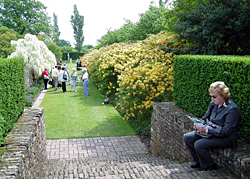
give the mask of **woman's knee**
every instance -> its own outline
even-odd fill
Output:
[[[197,152],[199,150],[202,151],[205,149],[205,143],[203,142],[206,142],[202,139],[199,139],[201,140],[197,140],[194,144],[194,147]]]
[[[196,141],[194,140],[196,140],[194,135],[196,134],[193,132],[189,132],[185,134],[184,135],[184,140],[186,144],[187,142],[190,143],[191,142],[192,143]]]
[[[184,138],[185,144],[188,140],[189,142],[189,137],[186,135],[188,134],[184,134]]]

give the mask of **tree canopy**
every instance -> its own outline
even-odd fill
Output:
[[[47,15],[46,11],[46,7],[39,1],[31,0],[2,0],[0,6],[0,22],[1,20],[3,26],[12,29],[22,35],[22,34],[26,34],[28,33],[36,35],[42,32],[47,33],[51,32],[50,31],[50,27],[49,23],[50,19]]]
[[[62,39],[59,39],[59,46],[64,47],[62,46],[66,46],[71,47],[71,46],[70,42]]]
[[[4,27],[0,27],[0,57],[5,58],[13,52],[14,52],[15,48],[11,46],[10,42],[12,41],[10,40],[17,40],[18,38],[18,34],[12,29],[11,29]]]
[[[99,44],[98,47],[100,47],[113,44],[113,43],[126,42],[136,42],[139,40],[143,40],[147,38],[147,35],[152,34],[156,34],[162,31],[166,30],[166,28],[164,24],[163,25],[165,8],[164,6],[158,7],[156,7],[152,5],[150,5],[149,10],[144,13],[140,14],[140,19],[137,23],[133,23],[129,20],[126,20],[124,25],[119,29],[113,31],[109,30],[108,30],[107,34],[103,35],[100,40],[99,38],[98,40]]]
[[[190,45],[187,52],[197,54],[204,54],[219,55],[223,54],[240,55],[245,55],[249,53],[250,49],[250,36],[249,32],[250,26],[250,0],[196,0],[192,1],[184,0],[176,0],[173,9],[166,12],[166,23],[169,29],[178,34],[180,39],[185,39]]]
[[[49,42],[47,45],[48,49],[55,54],[57,60],[62,57],[62,51],[60,47],[55,43],[53,42]]]
[[[84,23],[84,16],[81,16],[78,11],[76,5],[74,5],[74,15],[71,16],[71,22],[74,32],[74,38],[76,42],[75,47],[79,53],[81,51],[82,45],[84,41],[83,29]]]
[[[69,46],[62,46],[60,47],[63,54],[64,53],[73,53],[78,51],[74,48]]]
[[[53,23],[54,21],[53,28],[53,42],[57,44],[58,46],[60,43],[59,39],[60,33],[58,23],[58,19],[55,13],[53,13]]]

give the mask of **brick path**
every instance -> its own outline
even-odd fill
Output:
[[[145,145],[141,143],[140,139],[136,136],[127,136],[123,137],[116,137],[96,138],[74,139],[49,140],[47,140],[47,155],[49,159],[62,159],[62,158],[66,159],[83,158],[98,157],[102,157],[114,155],[119,155],[138,154],[147,152]]]
[[[96,138],[74,139],[47,140],[47,154],[48,160],[44,162],[44,166],[41,166],[34,175],[34,178],[44,178],[53,179],[57,178],[62,179],[66,178],[73,179],[77,178],[92,179],[131,179],[135,178],[154,179],[163,179],[174,178],[179,179],[198,178],[207,179],[211,178],[222,179],[226,178],[231,179],[235,178],[221,169],[214,171],[209,171],[205,172],[198,169],[190,169],[190,163],[183,163],[181,164],[177,161],[173,161],[156,156],[149,153],[147,148],[140,140],[138,136],[124,136],[122,137],[112,137]]]
[[[149,154],[147,148],[140,140],[138,136],[124,136],[122,137],[108,137],[96,138],[74,139],[47,140],[47,145],[46,147],[48,160],[44,161],[44,165],[39,167],[33,175],[35,179],[82,179],[80,178],[89,179],[132,179],[136,178],[151,179],[194,179],[198,178],[203,179],[208,179],[212,178],[219,179],[233,179],[234,177],[229,175],[228,173],[221,168],[217,170],[209,171],[204,172],[198,169],[190,169],[190,163],[181,163]],[[42,97],[36,100],[40,103]],[[40,104],[33,104],[39,107]],[[41,95],[45,96],[45,91]]]

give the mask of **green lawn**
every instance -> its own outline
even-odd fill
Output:
[[[82,82],[81,80],[79,86],[77,86],[77,92],[70,91],[71,86],[67,83],[67,92],[63,93],[60,87],[56,92],[51,87],[47,92],[40,106],[40,107],[44,108],[44,113],[46,128],[46,133],[47,139],[62,139],[77,138],[100,137],[121,136],[132,135],[136,134],[128,123],[122,119],[122,118],[112,105],[104,105],[102,104],[105,98],[90,81],[89,85],[89,89],[90,95],[85,97],[83,89]],[[75,67],[75,63],[71,65],[69,63],[69,69],[71,74],[72,67]]]

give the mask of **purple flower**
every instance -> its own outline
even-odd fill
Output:
[[[32,99],[30,97],[26,97],[26,101],[28,101],[32,102]]]

